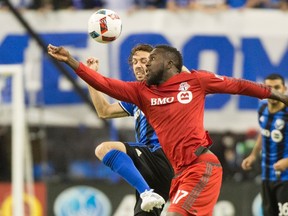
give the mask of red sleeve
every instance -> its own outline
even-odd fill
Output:
[[[129,102],[138,105],[139,103],[137,95],[138,95],[138,86],[141,82],[126,82],[116,79],[105,77],[97,72],[96,72],[80,62],[80,63],[79,67],[75,70],[76,74],[84,80],[84,81],[97,90],[102,92],[118,100]]]
[[[268,98],[271,94],[271,89],[267,86],[263,84],[258,83],[242,79],[233,78],[231,77],[221,76],[210,72],[204,71],[199,71],[195,73],[201,85],[205,90],[206,95],[207,94],[220,93],[231,94],[244,95],[254,97],[261,99]]]

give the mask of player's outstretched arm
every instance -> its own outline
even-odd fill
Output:
[[[134,103],[137,105],[139,101],[138,101],[136,96],[137,90],[138,85],[132,82],[128,83],[123,81],[106,77],[101,75],[85,65],[81,63],[72,57],[70,53],[65,48],[61,47],[54,46],[50,44],[47,46],[48,54],[56,60],[64,62],[73,69],[78,76],[88,84],[94,88],[118,100],[122,100],[127,102]]]
[[[91,99],[96,110],[99,118],[108,119],[112,118],[127,117],[128,115],[121,107],[118,102],[114,103],[110,103],[101,92],[98,91],[89,85],[88,84],[88,88]],[[86,60],[86,65],[90,68],[96,71],[98,71],[99,67],[99,62],[97,58],[91,57]]]
[[[272,99],[273,99],[283,102],[287,107],[288,105],[288,96],[281,93],[276,90],[272,89],[271,92],[271,94],[269,98]]]
[[[69,52],[68,50],[67,50],[63,47],[59,47],[49,44],[47,48],[48,54],[55,59],[59,61],[65,62],[68,65],[74,70],[76,70],[79,66],[80,63],[75,59],[72,56]]]

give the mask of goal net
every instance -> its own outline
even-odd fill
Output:
[[[31,173],[32,168],[31,167],[31,156],[27,158],[27,156],[31,155],[29,150],[30,146],[28,136],[28,129],[26,124],[25,111],[24,89],[23,78],[23,65],[0,65],[0,126],[11,126],[11,157],[12,189],[12,208],[13,216],[24,216],[24,206],[23,202],[24,186],[25,179],[29,181],[33,186],[33,179]],[[30,192],[33,193],[33,189],[30,188]],[[30,171],[29,178],[27,175]]]

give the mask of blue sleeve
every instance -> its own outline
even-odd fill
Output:
[[[120,100],[119,104],[124,111],[130,116],[134,116],[134,109],[135,105],[127,102],[121,101]]]

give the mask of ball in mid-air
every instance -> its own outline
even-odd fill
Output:
[[[89,19],[88,24],[88,32],[91,37],[96,41],[102,43],[108,43],[114,41],[120,36],[122,28],[122,22],[118,14],[115,12],[111,10],[107,9],[100,9],[92,14]]]

